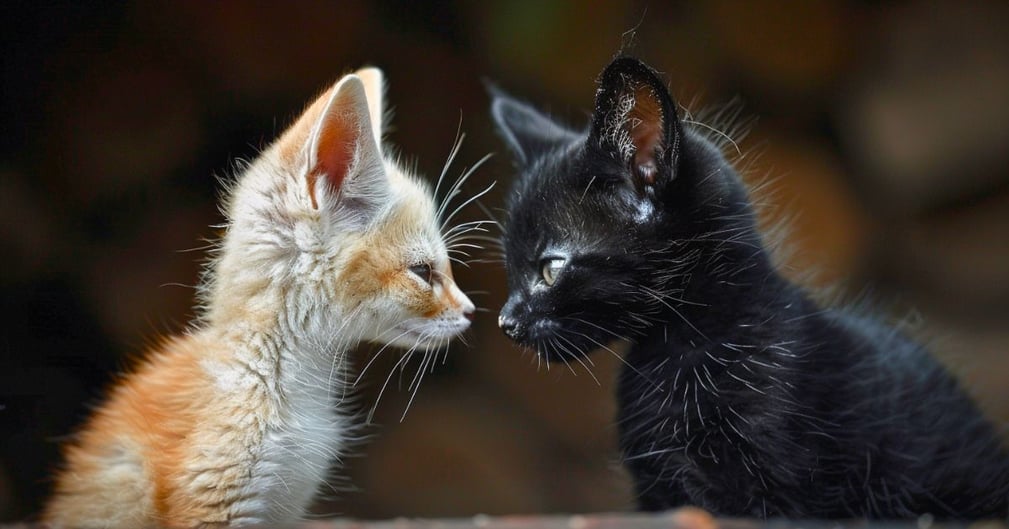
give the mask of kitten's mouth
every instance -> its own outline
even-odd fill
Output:
[[[527,327],[517,324],[506,325],[502,326],[507,336],[516,344],[536,352],[536,354],[549,362],[558,362],[578,361],[588,356],[597,349],[607,347],[605,342],[594,339],[588,333],[579,332],[569,333],[564,331],[558,323],[550,320],[544,320],[534,325]]]
[[[399,324],[394,328],[395,338],[390,341],[391,344],[406,348],[421,347],[440,347],[447,346],[449,342],[457,337],[469,328],[470,324],[469,320],[460,318],[459,321],[433,321],[425,320],[421,323],[417,323],[413,320],[408,320]]]
[[[594,348],[577,348],[569,346],[560,342],[543,342],[535,346],[536,354],[551,363],[568,363],[574,361],[580,361],[584,358],[588,357],[594,350]]]

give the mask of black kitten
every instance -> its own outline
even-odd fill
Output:
[[[634,58],[619,58],[602,71],[589,130],[575,131],[495,90],[492,112],[501,133],[516,154],[520,173],[509,199],[504,240],[510,295],[498,322],[507,335],[552,360],[574,360],[618,338],[632,341],[618,389],[620,444],[643,508],[651,511],[690,503],[726,515],[903,518],[927,513],[946,518],[1005,517],[1009,506],[1009,460],[997,433],[954,380],[925,350],[898,330],[863,315],[818,305],[809,294],[777,273],[757,229],[744,184],[713,143],[678,117],[675,103],[655,72]]]

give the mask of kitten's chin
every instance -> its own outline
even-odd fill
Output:
[[[609,347],[606,338],[593,336],[591,328],[587,329],[576,327],[565,328],[555,320],[547,319],[542,319],[530,325],[511,323],[507,325],[501,325],[505,333],[515,344],[534,351],[540,357],[550,362],[561,362],[584,359],[598,349]]]
[[[573,361],[579,361],[587,357],[595,351],[595,348],[583,349],[576,349],[569,347],[562,348],[556,347],[548,347],[546,348],[540,347],[536,349],[538,355],[542,355],[545,360],[550,363],[569,363]]]
[[[583,340],[574,340],[557,336],[548,336],[529,341],[512,340],[517,344],[533,351],[540,357],[551,363],[564,363],[581,360],[592,354],[595,350],[607,346],[596,342],[587,342]]]
[[[446,346],[470,327],[470,321],[463,317],[450,320],[407,320],[395,326],[389,334],[394,337],[384,342],[388,344],[405,349],[422,348],[440,348]]]

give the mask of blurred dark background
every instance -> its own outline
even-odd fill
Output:
[[[867,296],[892,315],[912,318],[995,420],[1009,423],[1009,4],[1002,2],[733,2],[524,2],[342,2],[4,3],[0,10],[3,66],[0,105],[0,199],[3,319],[0,372],[0,521],[19,519],[38,511],[58,456],[58,443],[85,415],[113,374],[161,334],[180,331],[193,314],[192,301],[205,241],[216,236],[218,177],[232,173],[235,158],[252,159],[320,90],[348,70],[371,64],[384,69],[395,114],[388,137],[424,175],[438,175],[459,126],[467,133],[458,168],[489,152],[500,152],[466,187],[470,194],[499,179],[486,205],[498,207],[511,165],[489,122],[485,78],[580,126],[591,108],[595,76],[622,46],[664,72],[674,95],[692,111],[738,101],[752,131],[740,144],[749,179],[765,185],[768,219],[790,218],[788,268],[818,285],[838,285],[850,296]],[[626,480],[616,461],[612,404],[614,357],[597,353],[592,374],[555,367],[547,371],[503,339],[494,321],[506,294],[503,270],[494,263],[456,270],[459,283],[484,308],[467,341],[428,377],[402,423],[412,371],[379,402],[371,439],[346,464],[347,483],[316,511],[370,518],[623,510],[633,505]],[[388,354],[373,365],[359,399],[368,409],[397,358]],[[374,348],[358,352],[360,364]]]

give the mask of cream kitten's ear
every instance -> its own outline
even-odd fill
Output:
[[[354,73],[360,78],[364,86],[368,102],[372,128],[377,142],[381,146],[381,139],[384,129],[383,123],[385,116],[384,102],[385,88],[384,75],[380,69],[373,67],[369,67],[360,69]]]
[[[382,204],[388,190],[380,151],[372,125],[372,118],[363,82],[357,75],[347,75],[322,97],[328,98],[305,141],[306,183],[312,207],[316,209],[326,208],[337,214],[338,218],[366,222],[371,212]],[[306,113],[309,118],[317,107],[318,101]]]

